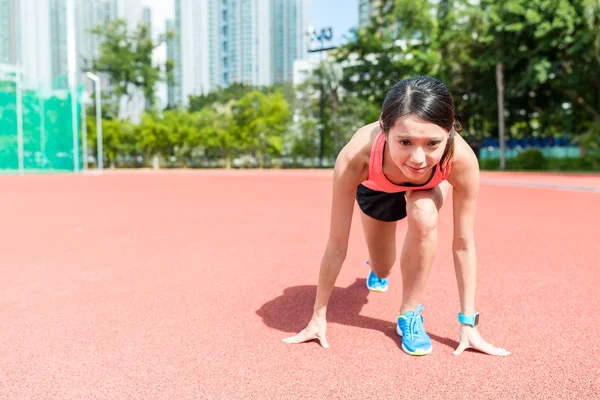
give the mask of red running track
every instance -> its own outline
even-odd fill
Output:
[[[0,399],[381,399],[385,398],[494,399],[600,399],[600,243],[600,193],[593,191],[503,185],[519,182],[600,188],[600,175],[581,176],[484,173],[482,187],[477,219],[478,269],[477,309],[482,313],[480,331],[486,339],[513,352],[509,357],[497,358],[470,351],[456,358],[452,353],[458,340],[458,299],[451,254],[451,203],[446,204],[441,215],[439,250],[424,299],[425,325],[434,342],[434,353],[420,359],[403,354],[394,327],[402,291],[398,265],[390,279],[390,289],[386,294],[369,293],[365,287],[367,253],[356,209],[348,257],[333,293],[328,315],[328,351],[315,342],[288,346],[280,340],[302,329],[310,317],[319,264],[328,232],[331,182],[331,171],[275,171],[133,172],[127,171],[95,176],[0,176]],[[399,245],[406,226],[400,224]]]

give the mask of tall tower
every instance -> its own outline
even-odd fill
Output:
[[[308,0],[272,0],[272,16],[271,20],[272,28],[272,79],[273,83],[280,83],[286,81],[291,81],[293,77],[293,69],[294,61],[305,57],[307,49],[306,37],[305,33],[308,27],[307,13],[309,4]]]
[[[174,101],[187,103],[188,96],[201,94],[237,83],[259,86],[266,86],[293,79],[293,62],[304,57],[307,50],[307,39],[304,34],[308,26],[308,10],[309,0],[175,0],[175,28],[179,46],[172,45],[176,81],[180,77],[181,96],[177,96],[174,88],[173,93]]]
[[[212,38],[209,27],[209,19],[210,5],[214,2],[209,0],[175,0],[175,23],[178,29],[176,35],[180,41],[181,56],[179,66],[180,70],[175,72],[181,76],[181,101],[187,105],[189,95],[196,95],[209,92],[210,86],[210,51],[209,44]]]
[[[18,60],[17,45],[18,19],[17,0],[0,0],[0,63],[11,64],[17,64]]]

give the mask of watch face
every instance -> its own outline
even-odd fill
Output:
[[[475,317],[474,326],[476,326],[479,322],[479,314],[476,314]]]

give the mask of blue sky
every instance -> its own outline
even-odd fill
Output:
[[[347,35],[348,31],[352,28],[358,26],[358,0],[311,0],[311,7],[309,20],[314,29],[318,31],[323,27],[330,26],[333,28],[334,37],[333,41],[336,45],[343,41],[343,35]]]
[[[339,45],[343,40],[343,36],[352,28],[358,26],[358,0],[310,0],[309,19],[309,23],[315,30],[319,30],[324,27],[331,26],[333,29],[334,36],[332,44]],[[166,19],[170,19],[174,18],[174,5],[173,0],[141,0],[141,4],[152,8],[152,20],[153,30],[155,35],[164,32]],[[166,48],[164,45],[159,48],[155,54],[155,61],[159,62],[166,59]],[[166,99],[166,85],[160,84],[158,90],[158,94],[161,99]],[[307,57],[313,57],[317,57],[316,52]]]
[[[309,22],[315,29],[320,30],[322,27],[331,26],[334,32],[334,44],[340,44],[343,36],[353,27],[357,26],[358,22],[358,0],[310,0]],[[174,5],[173,0],[141,0],[141,5],[152,7],[152,20],[155,33],[163,32],[165,27],[165,20],[174,17]]]

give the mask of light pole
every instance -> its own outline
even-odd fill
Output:
[[[71,119],[73,142],[73,166],[75,174],[79,172],[79,137],[77,122],[76,85],[76,52],[75,29],[76,18],[75,11],[75,4],[74,0],[66,0],[67,41],[67,62],[68,84],[71,100]]]
[[[100,174],[103,169],[103,153],[102,144],[103,140],[102,129],[101,106],[101,79],[96,75],[90,72],[86,72],[86,77],[94,82],[95,94],[96,121],[97,145],[97,170]]]
[[[87,131],[87,118],[86,113],[85,100],[82,93],[81,106],[81,120],[82,142],[82,168],[83,172],[87,172],[88,166],[88,154]]]
[[[22,87],[23,75],[20,70],[15,73],[16,81],[16,101],[17,123],[17,132],[18,154],[18,165],[19,175],[24,175],[24,149],[23,126],[23,118],[22,95]]]
[[[319,52],[320,54],[320,94],[319,111],[320,127],[319,162],[319,167],[323,169],[324,147],[324,122],[323,118],[324,110],[324,85],[323,80],[324,71],[322,63],[323,63],[323,52],[337,48],[337,46],[331,46],[325,47],[325,41],[330,42],[333,37],[333,31],[331,27],[326,27],[321,29],[319,33],[314,30],[307,32],[311,42],[317,40],[320,44],[320,48],[309,50],[310,53]]]
[[[498,127],[499,135],[500,157],[500,169],[503,170],[506,168],[505,149],[504,133],[505,129],[504,104],[504,65],[498,62],[496,65],[496,84],[497,88],[498,110]]]
[[[5,79],[5,76],[12,76],[14,73],[15,85],[15,101],[17,129],[17,146],[18,168],[18,175],[24,175],[25,171],[24,162],[24,155],[23,110],[23,105],[22,103],[23,99],[22,92],[23,90],[24,74],[23,70],[20,66],[4,64],[0,64],[0,79]],[[43,120],[43,115],[41,119]]]
[[[563,134],[565,138],[569,138],[570,134],[570,130],[571,126],[570,121],[570,114],[569,110],[571,109],[571,103],[567,102],[563,102],[561,106],[564,111],[564,132]],[[567,153],[569,153],[571,149],[567,147]],[[576,156],[578,155],[577,153]],[[567,145],[568,146],[568,142]]]

